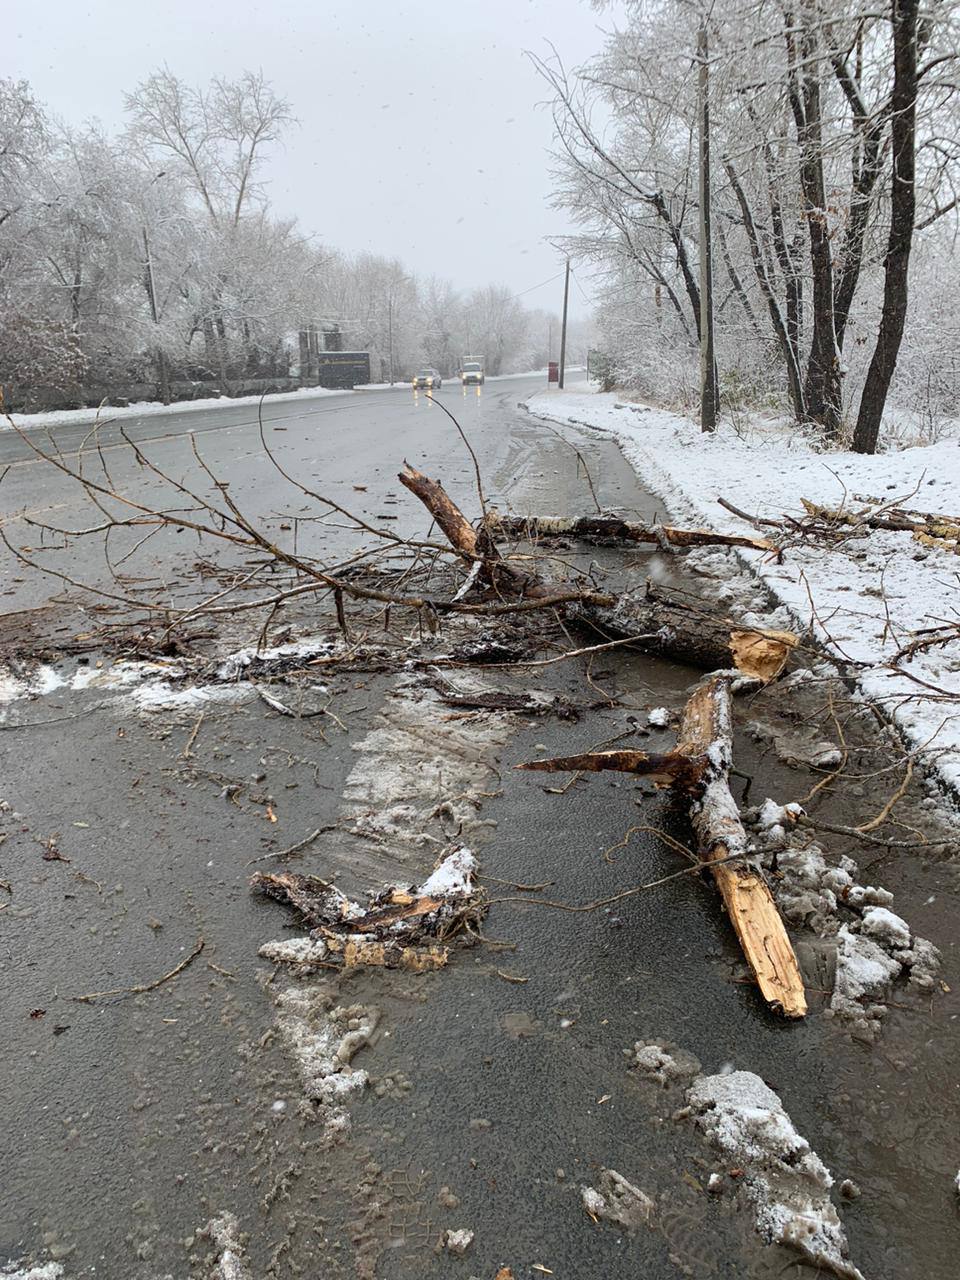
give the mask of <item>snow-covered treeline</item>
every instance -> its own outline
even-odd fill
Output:
[[[635,0],[597,58],[569,75],[556,60],[535,61],[553,90],[556,128],[556,200],[580,223],[570,251],[595,267],[608,384],[631,387],[666,403],[689,404],[699,399],[701,302],[700,149],[705,110],[712,165],[712,272],[721,399],[726,406],[783,408],[830,440],[853,436],[856,448],[874,448],[880,420],[894,406],[929,438],[955,413],[960,391],[960,266],[954,253],[960,152],[956,74],[960,43],[960,6],[956,0],[800,0],[788,5],[739,0],[721,4]]]
[[[370,351],[372,380],[401,378],[423,362],[449,373],[464,356],[482,356],[490,374],[540,366],[547,362],[552,317],[525,309],[508,287],[494,285],[463,295],[444,280],[420,277],[412,266],[370,254],[351,257],[310,241],[293,221],[272,216],[261,181],[263,160],[293,122],[288,105],[259,74],[193,89],[166,70],[154,74],[125,97],[128,127],[114,138],[96,124],[78,128],[52,119],[26,83],[0,79],[0,379],[9,405],[92,403],[112,389],[139,383],[162,395],[174,380],[213,380],[227,392],[252,379],[299,377],[299,331],[312,328],[334,349]]]

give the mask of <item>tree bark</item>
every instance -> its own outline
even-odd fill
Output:
[[[892,141],[891,223],[884,267],[884,295],[879,333],[862,396],[853,442],[854,451],[870,454],[875,453],[888,392],[896,366],[907,314],[909,265],[916,213],[915,182],[916,111],[918,80],[917,56],[919,0],[891,0],[894,49],[894,84],[891,97]]]
[[[700,609],[656,597],[649,590],[645,597],[626,597],[613,607],[580,602],[571,611],[571,615],[609,639],[634,638],[634,646],[638,651],[710,671],[738,669],[745,675],[768,682],[781,674],[798,639],[793,633],[739,626],[735,621],[706,613]]]
[[[842,350],[848,320],[862,268],[866,236],[874,206],[874,196],[883,165],[883,140],[888,112],[879,109],[871,116],[861,93],[858,75],[851,73],[846,61],[840,54],[833,52],[831,60],[837,80],[846,97],[852,111],[855,134],[859,137],[860,145],[853,172],[846,226],[835,285],[835,325],[838,347]]]

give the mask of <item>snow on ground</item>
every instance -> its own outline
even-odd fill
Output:
[[[216,1250],[216,1264],[212,1275],[218,1280],[250,1280],[251,1274],[246,1264],[239,1223],[235,1215],[224,1210],[208,1222],[199,1234],[209,1240]]]
[[[369,1043],[379,1022],[379,1010],[360,1005],[330,1007],[334,1003],[321,992],[305,987],[291,987],[278,994],[276,1001],[280,1014],[278,1025],[282,1038],[297,1063],[305,1096],[315,1103],[329,1136],[342,1135],[351,1128],[347,1105],[352,1097],[363,1092],[369,1082],[368,1071],[353,1068],[350,1063],[355,1054]]]
[[[949,515],[960,513],[960,447],[956,440],[869,457],[847,452],[825,453],[783,424],[756,424],[749,429],[724,423],[714,435],[703,435],[692,421],[675,413],[620,401],[615,395],[594,393],[585,387],[533,396],[526,405],[535,416],[613,433],[643,483],[662,497],[676,520],[730,533],[750,533],[750,525],[717,504],[720,496],[749,514],[772,518],[803,514],[802,499],[837,508],[843,502],[856,509],[858,495],[889,501],[903,497],[909,509]],[[948,785],[960,793],[960,644],[947,644],[913,656],[902,675],[886,666],[891,656],[925,627],[957,617],[959,559],[949,551],[919,544],[909,533],[875,531],[832,548],[822,544],[788,547],[782,565],[763,553],[738,548],[734,553],[758,575],[801,627],[809,627],[837,658],[848,663],[864,695],[887,710],[907,742],[923,752]]]
[[[63,1267],[58,1263],[53,1261],[34,1265],[10,1263],[0,1266],[0,1279],[5,1280],[59,1280],[63,1275]]]
[[[723,1172],[712,1173],[707,1186],[715,1195],[736,1187],[753,1208],[756,1230],[767,1243],[795,1248],[812,1264],[845,1280],[864,1280],[860,1272],[848,1259],[848,1247],[841,1218],[829,1195],[834,1178],[809,1143],[794,1126],[778,1095],[756,1074],[725,1064],[717,1074],[701,1073],[701,1064],[693,1055],[667,1041],[637,1042],[628,1054],[640,1075],[665,1088],[684,1088],[688,1108],[675,1114],[675,1119],[687,1114],[717,1151]]]
[[[102,423],[121,418],[136,418],[148,415],[168,415],[190,410],[205,410],[226,406],[256,406],[262,397],[258,394],[233,398],[226,395],[193,400],[177,401],[165,405],[158,401],[137,402],[121,407],[103,406],[100,410],[91,408],[42,411],[34,413],[18,413],[9,415],[23,429],[88,423],[93,424],[99,416]],[[269,393],[264,397],[265,403],[325,397],[351,395],[351,391],[309,387],[287,392]],[[12,429],[8,420],[0,417],[0,429]]]

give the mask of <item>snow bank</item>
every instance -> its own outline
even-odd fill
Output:
[[[960,448],[955,440],[871,457],[848,453],[819,454],[803,436],[782,426],[757,427],[739,434],[727,423],[712,435],[703,435],[692,422],[674,413],[620,402],[614,395],[567,392],[531,397],[527,406],[533,414],[556,421],[601,430],[615,436],[643,483],[662,497],[676,519],[730,533],[747,533],[750,526],[718,505],[720,495],[751,514],[779,519],[782,513],[802,514],[802,498],[834,508],[860,494],[888,501],[901,496],[912,509],[951,514],[960,513]],[[910,745],[925,748],[926,757],[948,785],[960,793],[960,707],[912,680],[888,670],[884,664],[914,633],[948,614],[944,596],[955,588],[956,556],[939,548],[919,545],[909,534],[875,530],[838,548],[791,546],[779,566],[761,553],[738,548],[734,553],[756,573],[802,628],[812,624],[811,595],[818,615],[812,622],[816,635],[836,657],[849,663],[863,693],[886,710]],[[913,677],[960,700],[960,645],[945,645],[916,655],[907,668]]]
[[[168,405],[155,401],[139,402],[119,407],[103,406],[100,410],[87,408],[10,414],[16,425],[25,430],[75,424],[92,424],[99,418],[102,424],[121,418],[139,418],[145,416],[160,416],[227,406],[241,407],[259,405],[261,395],[250,395],[233,398],[224,396],[174,402]],[[268,394],[263,398],[265,404],[281,401],[306,400],[321,397],[351,395],[351,391],[320,388],[303,388],[293,391]],[[0,420],[0,429],[13,430],[3,416]]]

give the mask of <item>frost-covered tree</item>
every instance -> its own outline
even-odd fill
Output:
[[[601,324],[622,379],[670,395],[690,390],[699,326],[696,39],[701,22],[710,29],[711,145],[717,159],[713,217],[719,354],[727,385],[757,393],[784,392],[796,419],[816,423],[830,439],[842,434],[845,414],[879,425],[906,315],[911,248],[922,257],[924,231],[956,209],[957,142],[954,66],[958,50],[957,3],[889,0],[879,7],[855,0],[796,0],[793,5],[742,3],[716,7],[666,0],[656,4],[628,3],[628,19],[597,59],[569,77],[555,61],[537,63],[554,90],[557,133],[557,200],[574,214],[582,228],[569,247],[594,265],[602,282]],[[874,306],[880,275],[885,276],[877,321],[867,320],[862,303]]]
[[[77,129],[49,120],[25,83],[0,80],[0,383],[23,401],[43,388],[79,402],[95,403],[120,385],[150,383],[165,400],[178,379],[214,380],[226,389],[249,378],[316,377],[316,368],[302,362],[298,331],[327,332],[341,347],[370,351],[375,377],[406,378],[418,363],[435,364],[450,375],[467,353],[487,357],[492,368],[522,368],[529,360],[524,314],[506,289],[482,290],[468,298],[443,280],[418,280],[400,261],[372,254],[350,257],[309,242],[293,221],[272,215],[261,179],[263,161],[292,122],[288,106],[261,76],[250,73],[195,89],[165,69],[147,78],[127,98],[130,126],[116,139],[95,125]]]

